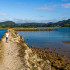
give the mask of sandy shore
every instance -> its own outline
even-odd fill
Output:
[[[2,41],[4,45],[4,52],[2,65],[0,66],[0,70],[25,70],[27,68],[24,67],[22,62],[21,61],[19,55],[18,57],[19,53],[18,50],[19,52],[19,47],[17,47],[17,43],[16,43],[12,41],[13,38],[10,34],[9,38],[8,43],[6,43],[5,36],[2,40]]]

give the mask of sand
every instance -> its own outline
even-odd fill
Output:
[[[19,48],[17,47],[17,43],[11,41],[12,37],[10,34],[9,39],[7,44],[5,38],[3,38],[3,41],[2,39],[4,46],[4,52],[2,65],[0,65],[0,70],[26,70],[25,67],[24,67],[22,62],[21,61],[19,55],[18,57],[19,51],[18,53]]]

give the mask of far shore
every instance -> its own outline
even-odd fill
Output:
[[[41,28],[43,29],[39,28],[12,28],[16,31],[53,31],[55,29],[49,28]]]
[[[18,28],[11,28],[14,29],[16,31],[49,31],[58,30],[53,28],[70,28],[68,27],[39,27],[35,28],[31,27],[32,28],[23,27],[25,28],[21,27],[16,27]]]
[[[70,27],[16,27],[10,28],[12,27],[8,27],[4,28],[0,28],[1,29],[9,29],[7,28],[16,29],[32,29],[41,28],[44,29],[42,28],[47,29],[59,28],[70,28]]]
[[[70,41],[63,41],[64,44],[70,44]]]
[[[70,28],[70,27],[18,27],[14,28],[14,27],[10,29],[14,29],[16,31],[49,31],[58,30],[58,28]],[[6,28],[0,28],[1,29],[8,29],[10,27]],[[55,28],[55,29],[54,30],[54,28]]]

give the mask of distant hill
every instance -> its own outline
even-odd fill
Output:
[[[45,27],[70,27],[70,19],[66,20],[59,21],[55,23],[50,23],[43,26]]]
[[[9,28],[20,27],[70,27],[70,19],[66,20],[59,21],[55,23],[51,22],[47,23],[16,23],[12,21],[10,21],[0,22],[0,28],[6,28],[11,27]]]
[[[12,21],[6,21],[4,22],[0,22],[0,25],[15,25],[16,23]]]
[[[65,26],[70,27],[70,19],[66,20],[65,20],[57,22],[55,24],[60,26],[65,27]]]
[[[55,23],[51,22],[47,23],[22,23],[21,26],[26,27],[70,27],[70,19],[66,20],[59,21]]]
[[[66,20],[64,20],[53,23],[54,22],[42,23],[23,23],[19,25],[22,25],[24,27],[70,27],[70,19]]]

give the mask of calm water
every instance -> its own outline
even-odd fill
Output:
[[[3,35],[7,30],[8,29],[0,29],[0,39],[1,39]]]
[[[25,40],[29,45],[30,46],[34,46],[40,48],[50,48],[52,50],[56,49],[58,51],[56,52],[62,53],[68,55],[70,54],[70,44],[64,44],[63,41],[70,41],[70,28],[58,28],[57,27],[58,31],[18,31],[19,34],[23,36]]]

